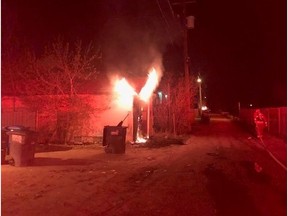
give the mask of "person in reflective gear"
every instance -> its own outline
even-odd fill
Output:
[[[263,136],[263,132],[265,127],[267,127],[267,122],[265,116],[261,113],[260,109],[256,109],[256,111],[254,113],[254,121],[256,129],[257,136],[258,138],[262,138]]]

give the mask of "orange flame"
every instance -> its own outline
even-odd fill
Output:
[[[125,108],[128,110],[131,110],[133,106],[133,96],[137,94],[132,86],[127,82],[125,78],[120,79],[122,80],[117,80],[115,86],[114,90],[118,95],[117,102],[120,107]]]
[[[148,102],[153,92],[157,86],[159,82],[159,75],[155,69],[156,68],[152,68],[148,74],[148,78],[145,84],[141,90],[139,94],[137,94],[134,88],[129,84],[125,78],[120,79],[122,80],[117,80],[115,84],[114,90],[117,94],[117,103],[119,106],[128,110],[132,110],[133,104],[133,96],[138,95],[140,99],[144,101],[144,102]]]
[[[159,78],[157,73],[155,69],[156,68],[152,68],[149,74],[148,73],[148,78],[144,86],[141,90],[139,94],[140,99],[146,102],[148,101],[159,82]]]
[[[139,94],[137,94],[137,93],[133,87],[129,84],[125,78],[120,79],[122,80],[117,80],[114,87],[114,90],[117,94],[117,101],[118,106],[127,110],[130,111],[133,109],[133,100],[135,95],[137,95],[142,101],[147,102],[148,102],[154,91],[159,83],[161,74],[161,70],[159,71],[155,71],[157,70],[153,67],[149,72],[147,80],[145,84],[142,88]],[[145,143],[149,137],[148,133],[147,132],[147,137],[143,137],[141,133],[141,131],[137,131],[137,137],[136,142],[139,143]],[[148,114],[149,116],[149,112],[148,110]]]

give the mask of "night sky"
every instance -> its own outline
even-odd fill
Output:
[[[189,51],[192,73],[201,75],[203,79],[203,86],[209,107],[216,109],[233,110],[239,101],[243,107],[249,104],[259,107],[286,106],[287,99],[286,36],[286,0],[244,0],[240,1],[222,0],[199,0],[194,4],[187,5],[187,14],[196,16],[195,29],[189,31]],[[168,61],[167,67],[175,68],[183,63],[179,22],[173,19],[171,11],[166,0],[73,0],[51,0],[47,1],[39,0],[2,0],[2,43],[4,43],[7,36],[11,34],[26,46],[32,47],[36,52],[41,52],[44,46],[60,35],[69,41],[79,39],[86,43],[91,41],[101,47],[105,57],[105,66],[106,70],[140,74],[147,73],[146,68],[153,59],[162,57],[163,62]],[[170,0],[174,14],[181,14],[182,9],[179,5],[175,5],[176,0]]]

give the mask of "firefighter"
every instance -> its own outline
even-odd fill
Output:
[[[263,135],[263,130],[264,132],[265,127],[267,127],[267,122],[265,116],[261,113],[260,109],[256,109],[256,111],[254,113],[254,120],[257,136],[257,138],[262,139]]]

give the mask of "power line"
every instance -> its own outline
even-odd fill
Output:
[[[179,5],[188,4],[192,4],[196,3],[196,0],[192,1],[186,1],[174,2],[171,4],[175,5]]]
[[[165,29],[167,33],[169,36],[170,42],[173,43],[173,38],[171,36],[171,30],[168,20],[167,20],[165,15],[164,14],[162,9],[158,0],[157,0],[157,4],[162,16],[162,18],[164,21],[166,25],[164,26],[166,26]],[[174,16],[173,17],[174,19]]]
[[[167,0],[169,7],[174,19],[175,19],[175,15],[171,5],[170,0]]]
[[[169,24],[164,14],[162,9],[158,0],[157,1],[158,8],[160,9],[160,10],[162,17],[166,24],[169,29]]]

